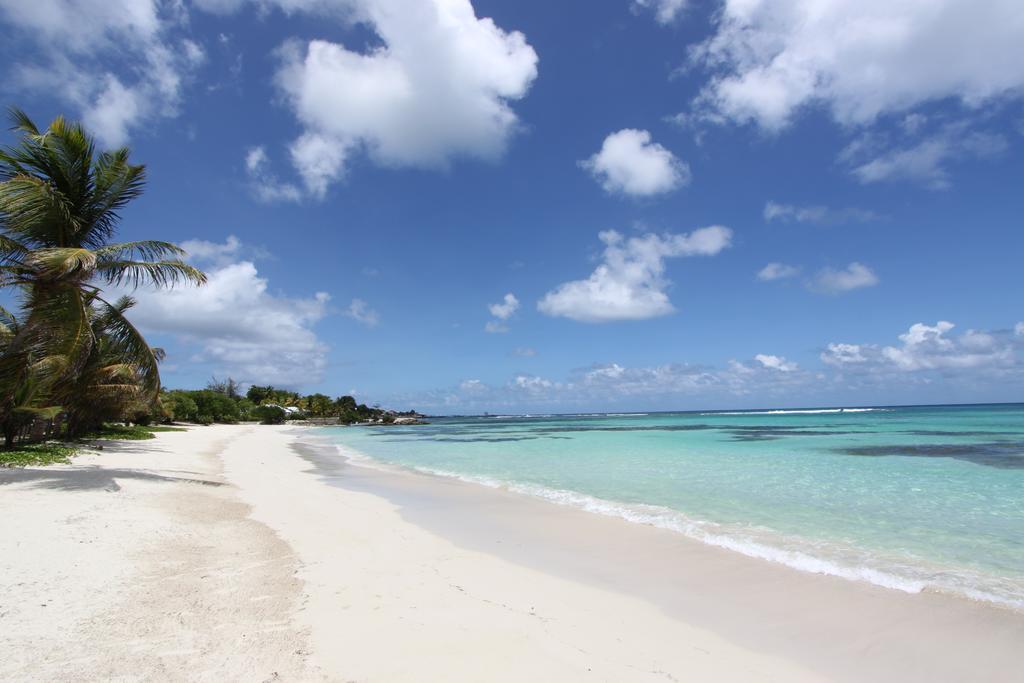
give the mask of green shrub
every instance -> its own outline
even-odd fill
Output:
[[[225,422],[230,419],[238,420],[240,414],[238,406],[234,400],[222,394],[209,390],[189,391],[189,396],[197,406],[199,414],[209,416],[216,422]]]
[[[138,426],[132,426],[117,424],[105,424],[101,428],[85,433],[82,438],[87,439],[139,440],[146,440],[156,438],[149,428]]]
[[[265,405],[263,406],[258,406],[251,411],[251,415],[254,419],[258,419],[261,424],[284,424],[286,417],[286,413],[281,407]]]
[[[153,418],[151,414],[147,412],[136,412],[131,417],[131,422],[137,425],[144,426],[148,426],[152,424]]]
[[[256,408],[256,404],[246,398],[242,398],[237,401],[237,405],[239,410],[239,418],[242,420],[249,420],[256,419],[253,414],[253,410]]]
[[[202,425],[209,425],[213,424],[214,420],[212,416],[208,415],[200,415],[195,418],[195,423]]]

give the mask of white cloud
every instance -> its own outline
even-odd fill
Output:
[[[507,293],[504,297],[501,303],[493,304],[488,305],[488,309],[491,315],[501,320],[507,320],[519,309],[520,303],[513,293]]]
[[[820,205],[801,206],[768,201],[763,209],[763,217],[766,222],[780,221],[785,222],[832,224],[851,222],[867,222],[880,219],[879,215],[871,211],[855,208],[833,209],[829,207]]]
[[[481,380],[477,379],[468,379],[460,382],[460,389],[467,392],[471,392],[483,389],[485,386]]]
[[[203,287],[180,286],[170,290],[141,289],[127,292],[138,300],[138,305],[130,311],[130,318],[147,333],[156,332],[174,335],[184,347],[194,347],[196,351],[192,361],[213,364],[217,373],[230,375],[242,382],[296,386],[320,381],[326,365],[328,347],[316,336],[313,326],[326,315],[330,296],[322,291],[305,298],[294,298],[270,293],[268,280],[260,276],[252,261],[222,262],[222,256],[237,251],[237,244],[230,240],[217,250],[207,242],[190,241],[197,261],[211,260],[216,264],[206,268],[209,282]]]
[[[698,366],[681,363],[647,367],[630,367],[615,363],[597,364],[573,371],[564,382],[536,375],[516,374],[505,384],[492,385],[476,379],[463,381],[455,388],[398,398],[397,402],[444,407],[461,410],[530,409],[556,409],[574,406],[618,405],[635,409],[649,401],[667,398],[674,402],[683,397],[694,397],[706,402],[718,400],[735,402],[737,397],[747,396],[756,391],[772,395],[785,396],[797,387],[804,387],[803,396],[809,395],[812,386],[809,375],[784,359],[779,360],[786,370],[766,366],[755,359],[745,363],[733,361],[724,368]]]
[[[721,367],[677,363],[635,367],[613,362],[596,364],[570,372],[563,380],[519,373],[503,384],[489,384],[478,379],[466,380],[456,387],[395,398],[394,402],[454,411],[567,411],[575,408],[593,410],[601,406],[623,410],[665,409],[727,407],[746,405],[822,405],[846,400],[855,405],[899,398],[903,400],[953,400],[967,396],[990,397],[996,388],[1013,396],[1024,376],[1021,354],[1024,349],[1024,321],[1012,329],[989,331],[969,330],[961,335],[953,335],[950,322],[912,325],[894,345],[832,343],[821,353],[822,369],[809,371],[779,355],[759,354],[747,361],[731,360]]]
[[[842,343],[829,343],[826,350],[820,356],[822,361],[827,364],[835,366],[843,366],[849,364],[864,363],[868,360],[863,351],[861,345]]]
[[[858,262],[852,262],[844,269],[825,268],[819,271],[811,285],[812,289],[827,293],[840,293],[856,289],[878,285],[879,279],[876,274],[867,266]]]
[[[237,257],[242,247],[241,241],[234,235],[229,235],[224,243],[196,239],[183,241],[179,246],[186,251],[189,260],[210,262],[220,265]]]
[[[505,322],[520,308],[520,301],[511,293],[507,293],[503,298],[501,302],[488,305],[488,309],[491,315],[497,319],[489,321],[485,324],[484,330],[489,333],[506,333],[510,330]]]
[[[248,150],[245,157],[245,165],[251,189],[257,199],[264,202],[287,201],[300,201],[302,197],[302,191],[293,184],[281,181],[272,173],[266,151],[263,146],[256,146]]]
[[[757,354],[754,359],[761,364],[764,368],[775,370],[782,372],[793,372],[798,370],[798,364],[794,362],[788,361],[783,357],[774,355],[762,354]]]
[[[316,133],[306,132],[290,145],[289,150],[292,163],[301,176],[308,191],[313,197],[321,198],[325,196],[330,183],[343,177],[346,158],[349,150],[345,143],[336,138]]]
[[[538,354],[535,349],[528,347],[517,347],[512,351],[512,355],[519,357],[529,358],[534,357]]]
[[[639,8],[653,10],[656,18],[659,23],[668,24],[672,22],[683,13],[687,6],[689,0],[634,0],[634,5]]]
[[[546,294],[538,303],[538,309],[547,315],[566,317],[577,321],[596,323],[623,320],[639,320],[670,314],[674,309],[665,291],[671,283],[664,277],[665,258],[699,255],[715,255],[731,244],[732,230],[721,226],[710,226],[686,234],[646,235],[625,239],[617,231],[605,231],[598,234],[605,247],[602,262],[587,279],[567,282]]]
[[[1014,326],[1014,331],[1017,336],[1024,337],[1024,322],[1019,322]]]
[[[668,150],[659,144],[652,142],[650,133],[646,130],[624,129],[607,136],[602,145],[601,150],[579,165],[588,170],[607,192],[624,194],[635,197],[645,197],[670,192],[690,182],[691,176],[689,167]]]
[[[433,168],[443,167],[456,158],[497,159],[520,124],[509,103],[525,96],[537,74],[537,55],[521,32],[501,30],[490,18],[477,18],[469,0],[429,0],[413,3],[402,0],[363,0],[306,2],[276,1],[286,11],[311,11],[329,20],[361,23],[375,34],[380,46],[359,52],[329,40],[291,41],[280,50],[276,84],[305,131],[291,146],[292,160],[311,194],[321,197],[329,185],[343,176],[349,158],[362,151],[381,166]]]
[[[903,180],[921,183],[933,189],[946,189],[950,187],[949,173],[946,166],[951,162],[967,159],[982,159],[994,157],[1006,150],[1008,143],[1002,135],[968,130],[969,122],[961,121],[943,127],[935,133],[904,143],[893,143],[888,140],[880,140],[878,136],[866,135],[854,140],[841,153],[840,160],[850,165],[852,174],[864,184],[892,180]]]
[[[793,277],[799,274],[800,269],[794,266],[776,262],[773,262],[768,264],[758,272],[757,278],[762,281],[771,281]]]
[[[204,61],[205,54],[201,46],[186,37],[187,16],[183,7],[162,4],[156,0],[48,0],[40,2],[24,2],[20,0],[0,0],[0,19],[15,30],[4,29],[5,38],[31,44],[38,49],[38,57],[24,48],[18,53],[25,56],[12,66],[9,78],[14,85],[30,91],[52,94],[77,108],[82,119],[104,145],[110,147],[124,144],[135,129],[155,119],[177,116],[184,83]]]
[[[713,75],[694,105],[704,119],[754,122],[765,129],[778,130],[788,125],[802,108],[820,105],[828,108],[834,118],[843,125],[872,123],[880,115],[905,112],[926,103],[954,97],[967,107],[978,107],[1000,96],[1019,97],[1024,90],[1024,41],[1020,41],[1020,8],[1018,0],[841,0],[824,3],[807,0],[725,0],[717,17],[715,34],[691,51],[691,60],[710,69]]]
[[[832,366],[876,374],[880,373],[934,371],[950,372],[984,370],[1004,370],[1018,365],[1013,337],[1007,331],[991,332],[969,330],[958,336],[950,334],[956,325],[947,321],[939,321],[932,325],[917,323],[899,336],[900,344],[882,347],[870,344],[830,344],[821,355],[822,361]]]
[[[542,377],[523,375],[516,375],[513,380],[513,386],[518,389],[530,393],[542,393],[555,386],[555,383]]]
[[[345,315],[370,328],[377,326],[379,323],[379,314],[374,310],[362,299],[354,298],[345,312]]]

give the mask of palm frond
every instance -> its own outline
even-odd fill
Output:
[[[179,260],[171,260],[150,262],[138,261],[120,261],[112,260],[98,263],[95,270],[107,283],[117,285],[123,284],[134,287],[151,284],[161,287],[172,286],[180,282],[202,285],[207,281],[206,275],[200,270]]]
[[[29,253],[29,249],[13,238],[0,234],[0,264],[5,264],[20,261],[23,257]]]
[[[97,259],[95,253],[87,249],[81,248],[54,248],[34,250],[28,259],[29,264],[35,269],[40,278],[51,280],[63,279],[72,276],[79,276],[84,280],[91,276],[97,265]]]
[[[36,125],[24,111],[17,107],[8,107],[8,116],[12,123],[12,131],[25,133],[26,135],[39,136],[39,131]]]
[[[123,314],[127,307],[121,308],[128,298],[123,296],[116,304],[111,304],[103,299],[99,299],[100,318],[97,324],[102,326],[102,333],[116,351],[119,358],[136,369],[138,377],[146,393],[155,397],[159,393],[160,383],[158,363],[163,354],[150,347],[141,333]]]
[[[23,174],[14,176],[0,184],[0,211],[5,229],[9,236],[17,236],[29,242],[26,246],[68,246],[67,235],[74,231],[76,221],[73,215],[73,207],[66,197],[52,184],[38,177]]]
[[[88,233],[81,235],[83,244],[95,247],[102,246],[113,233],[120,218],[120,210],[132,200],[141,195],[145,185],[145,167],[141,165],[133,165],[128,162],[129,151],[126,147],[116,150],[102,153],[98,158],[95,169],[92,201],[85,212],[88,216],[90,229]]]
[[[167,257],[184,257],[188,254],[181,248],[173,243],[154,240],[137,241],[113,244],[100,247],[94,250],[99,260],[130,260],[139,259],[149,261],[163,259]]]
[[[80,289],[70,284],[58,284],[49,286],[37,286],[29,294],[25,306],[30,312],[24,328],[24,333],[28,340],[27,346],[34,357],[64,366],[69,373],[84,361],[95,340],[91,326],[89,312]]]

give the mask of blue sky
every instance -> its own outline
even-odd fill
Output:
[[[558,3],[449,0],[55,0],[35,3],[1,0],[3,97],[43,122],[60,112],[83,119],[107,145],[128,144],[150,173],[147,193],[124,216],[124,239],[155,237],[183,243],[212,278],[204,291],[139,292],[135,319],[169,354],[162,374],[168,387],[202,386],[212,374],[436,412],[626,410],[1020,400],[1024,386],[1024,280],[1021,276],[1024,158],[1024,7],[1009,1],[870,2],[615,0]]]

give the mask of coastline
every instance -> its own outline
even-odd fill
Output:
[[[80,457],[72,465],[0,472],[0,513],[11,522],[1,539],[0,677],[7,679],[90,677],[286,680],[523,680],[686,680],[1009,680],[1016,675],[1024,616],[1006,609],[943,595],[912,595],[827,576],[812,575],[700,543],[676,533],[441,477],[360,467],[325,449],[312,431],[290,427],[216,426],[171,433]]]

